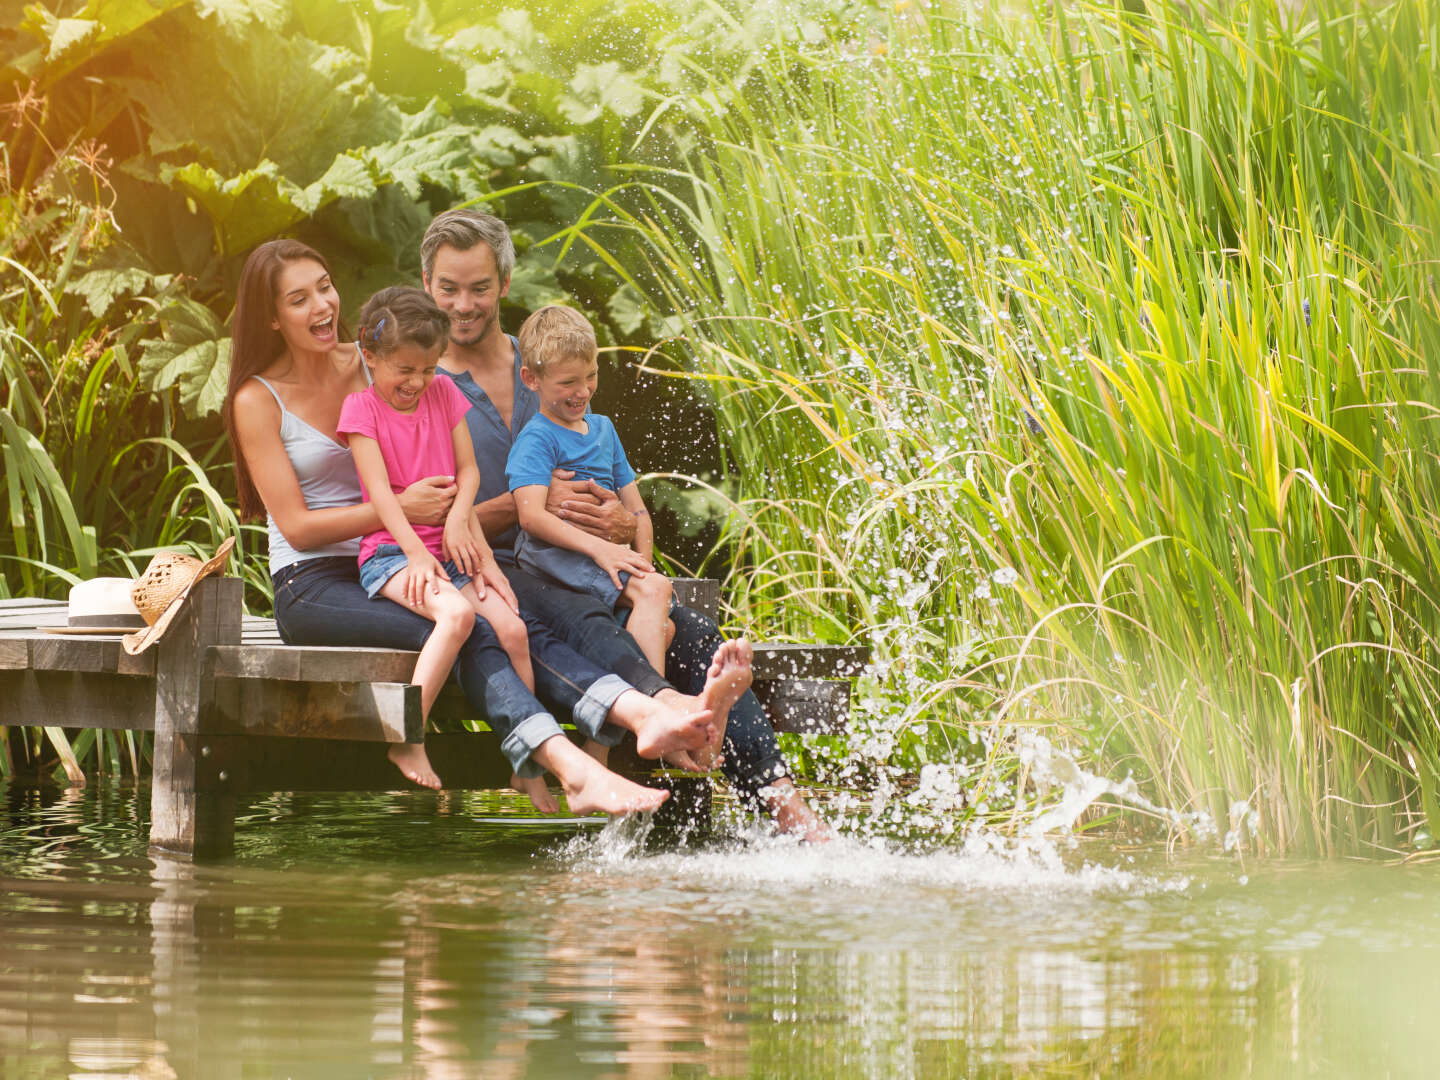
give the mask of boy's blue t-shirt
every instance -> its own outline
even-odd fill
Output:
[[[576,480],[589,479],[616,493],[636,480],[636,475],[628,462],[613,424],[608,417],[590,412],[586,416],[588,431],[584,434],[561,426],[538,412],[516,436],[508,457],[506,471],[510,490],[531,485],[549,486],[553,469],[574,470]]]

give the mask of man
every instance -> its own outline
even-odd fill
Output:
[[[523,609],[538,617],[580,654],[676,711],[693,706],[692,692],[705,698],[712,663],[723,642],[713,621],[678,604],[671,612],[677,630],[667,655],[669,681],[649,665],[633,639],[617,624],[612,611],[590,596],[540,581],[515,568],[512,551],[517,531],[515,503],[507,488],[505,462],[515,435],[537,411],[537,396],[522,383],[518,344],[499,329],[500,305],[509,288],[516,255],[507,227],[498,218],[469,208],[437,215],[424,236],[421,251],[424,287],[450,318],[450,340],[439,364],[472,403],[467,417],[482,478],[475,511]],[[795,789],[766,715],[748,688],[729,711],[723,746],[725,772],[747,803],[767,809],[781,830],[822,840],[829,832]],[[550,485],[547,509],[584,530],[622,545],[633,542],[637,522],[615,493],[559,473]]]

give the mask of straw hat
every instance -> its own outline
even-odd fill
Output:
[[[127,633],[146,627],[146,622],[130,596],[134,580],[130,578],[103,577],[80,582],[70,589],[67,606],[67,625],[45,628],[47,633],[75,635]]]
[[[183,606],[184,601],[195,584],[206,576],[221,570],[236,540],[231,536],[222,543],[214,556],[208,562],[180,552],[162,551],[155,555],[140,578],[134,582],[130,593],[134,604],[148,626],[139,632],[127,634],[123,641],[124,650],[131,655],[139,654],[157,641],[166,631]]]

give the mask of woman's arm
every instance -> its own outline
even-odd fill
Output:
[[[283,535],[295,550],[303,551],[343,542],[383,527],[373,504],[357,503],[352,506],[311,510],[307,507],[294,468],[280,438],[281,411],[275,399],[263,386],[251,381],[236,391],[234,415],[238,446],[260,498]],[[411,486],[398,498],[406,517],[419,523],[440,524],[452,503],[453,487],[444,477],[428,477]]]

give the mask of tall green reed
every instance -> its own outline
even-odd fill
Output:
[[[1131,771],[1152,796],[1274,850],[1384,850],[1436,834],[1434,779],[1440,762],[1435,459],[1425,448],[1436,409],[1440,328],[1433,277],[1440,129],[1435,53],[1440,10],[1426,0],[1360,8],[1258,2],[1214,8],[1157,1],[1138,9],[1080,4],[898,7],[888,38],[768,49],[743,102],[713,120],[693,171],[693,205],[656,197],[652,215],[628,223],[650,234],[664,290],[685,327],[671,351],[710,386],[740,493],[727,536],[740,555],[730,586],[740,611],[761,633],[868,639],[878,650],[860,753],[894,763],[967,758],[978,733],[993,765],[997,736],[1033,728],[1062,733],[1112,770]],[[973,799],[1025,799],[1009,780],[975,786]]]

